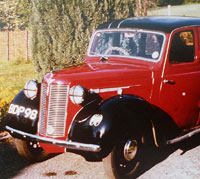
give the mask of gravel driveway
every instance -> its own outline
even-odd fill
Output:
[[[42,179],[40,178],[49,179],[47,178],[56,179],[64,178],[75,179],[90,179],[88,178],[102,179],[106,178],[103,168],[103,162],[88,162],[84,160],[84,158],[78,155],[70,153],[66,153],[58,155],[41,163],[37,163],[31,164],[19,156],[16,151],[14,146],[11,141],[10,143],[0,143],[0,178],[29,179]],[[176,145],[170,146],[154,151],[149,157],[146,162],[144,170],[138,178],[141,179],[198,179],[200,178],[200,134],[188,140],[183,142]]]

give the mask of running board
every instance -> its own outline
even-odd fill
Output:
[[[198,128],[188,133],[181,136],[175,138],[171,140],[169,140],[165,143],[168,144],[173,144],[184,140],[191,137],[196,134],[200,133],[200,128]]]

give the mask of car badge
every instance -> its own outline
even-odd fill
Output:
[[[49,87],[54,80],[55,82],[55,79],[50,79],[52,78],[46,80],[48,85]]]

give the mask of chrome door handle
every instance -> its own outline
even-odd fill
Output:
[[[163,83],[167,83],[172,85],[176,83],[174,80],[169,80],[165,79],[164,78]]]

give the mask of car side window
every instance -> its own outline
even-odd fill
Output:
[[[183,31],[175,33],[172,38],[171,47],[170,51],[169,58],[170,63],[180,63],[193,62],[195,58],[195,51],[194,34],[192,30],[186,30],[188,31]]]

